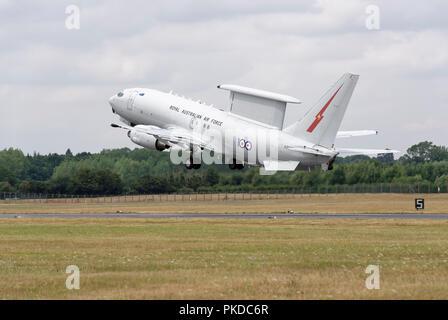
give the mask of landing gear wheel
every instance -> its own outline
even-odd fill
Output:
[[[185,163],[185,167],[189,170],[192,169],[196,169],[196,170],[200,168],[201,167],[201,163],[197,164],[193,163],[193,159],[191,158]]]
[[[244,164],[241,164],[237,163],[234,161],[233,163],[229,164],[229,168],[232,170],[238,169],[239,170],[243,169],[244,168]]]

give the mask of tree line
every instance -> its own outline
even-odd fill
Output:
[[[394,161],[392,154],[381,155],[377,159],[364,156],[356,156],[337,159],[333,171],[322,172],[319,167],[312,171],[279,172],[269,176],[259,175],[259,169],[254,167],[235,171],[224,165],[210,165],[194,171],[186,170],[184,166],[171,164],[168,153],[157,152],[137,148],[132,150],[128,148],[104,150],[99,153],[80,153],[73,155],[69,148],[65,154],[25,154],[20,150],[11,148],[0,151],[0,192],[40,193],[86,195],[110,195],[146,193],[152,194],[178,192],[182,193],[197,192],[224,192],[278,190],[309,188],[325,186],[384,183],[429,183],[440,186],[448,186],[448,149],[444,146],[438,146],[428,141],[423,141],[408,148],[406,154]]]

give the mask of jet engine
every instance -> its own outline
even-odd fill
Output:
[[[170,146],[162,142],[154,137],[154,136],[133,130],[129,130],[131,131],[128,131],[128,136],[132,142],[145,148],[152,150],[163,151],[169,148]]]

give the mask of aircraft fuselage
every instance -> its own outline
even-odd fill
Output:
[[[197,101],[190,100],[173,94],[151,89],[134,88],[125,90],[109,99],[113,112],[119,115],[121,120],[131,126],[140,125],[156,126],[163,129],[178,128],[199,135],[209,144],[213,146],[214,153],[223,155],[227,163],[233,159],[241,163],[259,166],[266,160],[297,162],[297,169],[308,170],[315,166],[327,163],[331,157],[326,155],[317,155],[296,151],[289,150],[287,146],[300,146],[306,148],[315,148],[315,145],[268,125],[224,111]]]

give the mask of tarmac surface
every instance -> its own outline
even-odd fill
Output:
[[[242,213],[233,214],[211,213],[147,213],[111,213],[107,214],[85,213],[22,213],[18,214],[0,214],[0,219],[5,218],[88,218],[102,218],[106,219],[121,218],[152,218],[156,219],[171,218],[178,218],[182,219],[195,218],[209,218],[224,219],[228,218],[239,219],[270,219],[283,218],[306,219],[421,219],[448,220],[448,214],[432,214],[416,213],[390,214],[386,213],[378,214],[369,214],[365,213],[353,214],[320,214],[302,213],[288,214],[282,213],[274,214],[254,213],[240,214]]]

